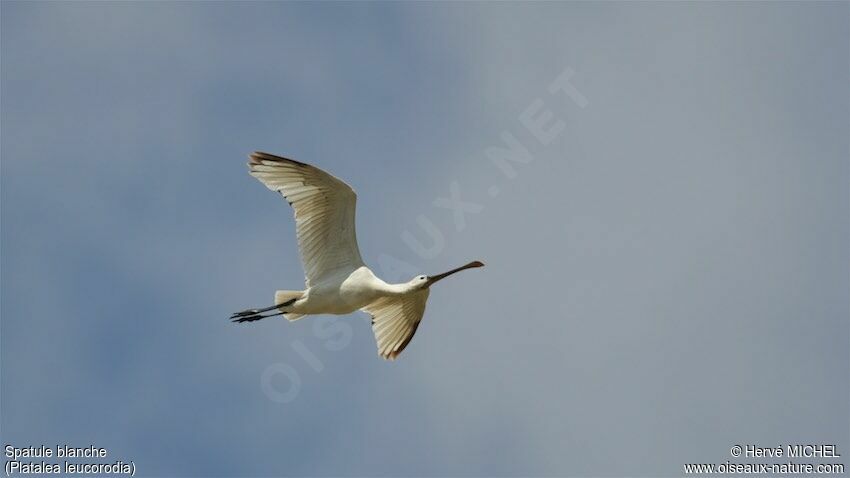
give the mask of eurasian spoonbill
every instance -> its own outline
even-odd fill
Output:
[[[271,190],[281,193],[294,210],[299,249],[306,276],[306,289],[301,291],[280,290],[276,292],[273,306],[260,309],[250,309],[231,315],[234,322],[249,322],[280,315],[291,321],[315,314],[348,314],[359,309],[370,314],[379,355],[386,359],[395,359],[410,342],[423,316],[430,286],[450,275],[466,269],[485,266],[481,261],[475,261],[435,276],[419,275],[405,283],[389,284],[377,277],[364,263],[360,255],[356,238],[355,225],[356,193],[346,183],[311,165],[261,152],[250,155],[249,172]],[[277,310],[271,314],[263,313]]]

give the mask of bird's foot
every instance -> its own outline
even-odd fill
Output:
[[[232,314],[230,318],[235,319],[241,317],[245,317],[258,314],[261,311],[258,309],[248,309],[243,311]]]
[[[258,314],[240,315],[235,314],[231,318],[232,322],[237,323],[250,322],[259,320],[280,315],[283,315],[283,312],[277,312],[279,313],[269,314],[264,315],[257,313]]]
[[[253,315],[235,315],[231,317],[231,321],[235,323],[241,323],[254,321],[259,320],[263,318],[263,316],[258,314]]]
[[[254,321],[283,314],[282,308],[292,305],[298,298],[294,298],[283,303],[260,309],[248,309],[231,315],[230,319],[235,322],[245,322]],[[260,314],[267,312],[277,310],[277,313],[265,315]]]

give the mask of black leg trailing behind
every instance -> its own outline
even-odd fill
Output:
[[[230,318],[233,321],[238,323],[255,321],[270,317],[281,315],[284,313],[283,311],[273,314],[262,315],[262,313],[278,309],[292,305],[297,299],[292,299],[283,303],[261,309],[250,309],[232,314]]]

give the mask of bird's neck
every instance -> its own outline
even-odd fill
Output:
[[[413,287],[408,283],[404,283],[392,284],[381,281],[379,289],[384,295],[389,296],[400,296],[405,295],[413,291]]]

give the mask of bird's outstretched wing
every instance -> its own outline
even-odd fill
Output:
[[[363,265],[356,239],[355,222],[356,194],[346,183],[311,165],[261,152],[250,155],[250,173],[270,189],[283,195],[294,210],[299,248],[308,286],[318,283],[333,272],[345,268],[352,270]]]
[[[372,316],[372,326],[376,339],[379,355],[388,360],[393,360],[402,352],[412,339],[422,319],[429,293],[428,288],[407,295],[398,297],[384,297],[377,300],[362,309]]]

